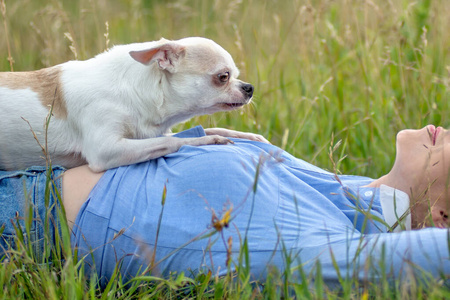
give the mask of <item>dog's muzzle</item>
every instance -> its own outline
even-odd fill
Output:
[[[254,89],[253,85],[247,83],[243,83],[245,84],[242,84],[241,88],[243,92],[243,93],[249,100],[252,97]]]

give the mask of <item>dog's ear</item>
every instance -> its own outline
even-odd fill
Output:
[[[144,50],[138,51],[133,51],[129,52],[130,56],[137,61],[145,65],[148,65],[155,61],[156,61],[160,69],[170,71],[168,72],[174,73],[177,71],[180,60],[184,57],[185,53],[185,47],[178,44],[170,41],[162,45]]]

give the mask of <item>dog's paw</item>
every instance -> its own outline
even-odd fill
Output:
[[[225,137],[218,135],[209,135],[204,137],[208,141],[207,144],[213,144],[222,145],[229,144],[233,144],[235,143],[231,140]]]
[[[206,128],[208,129],[204,129],[206,134],[209,135],[218,135],[226,137],[238,138],[245,139],[271,144],[266,138],[261,135],[257,134],[232,130],[221,128]]]
[[[239,136],[242,138],[255,141],[261,142],[269,144],[271,144],[265,137],[259,134],[247,133],[242,133],[242,136]]]

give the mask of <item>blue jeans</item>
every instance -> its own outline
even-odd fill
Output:
[[[23,242],[26,247],[30,247],[38,262],[45,258],[43,256],[45,245],[53,246],[55,243],[55,234],[60,231],[60,221],[58,215],[58,209],[60,209],[60,205],[57,195],[61,190],[62,174],[66,169],[57,166],[52,168],[51,176],[51,180],[47,180],[47,172],[46,167],[32,167],[25,170],[17,171],[0,171],[0,258],[8,254],[8,249],[18,249],[18,244],[17,233],[23,232]]]

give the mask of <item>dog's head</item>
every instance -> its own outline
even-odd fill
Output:
[[[143,64],[149,66],[151,70],[163,73],[163,79],[161,83],[165,99],[164,101],[176,102],[176,104],[189,110],[193,115],[204,114],[209,114],[219,111],[236,109],[250,102],[253,94],[254,89],[252,85],[237,79],[239,72],[230,54],[220,46],[211,40],[197,37],[192,37],[174,41],[162,39],[150,48],[130,52],[131,58]]]

